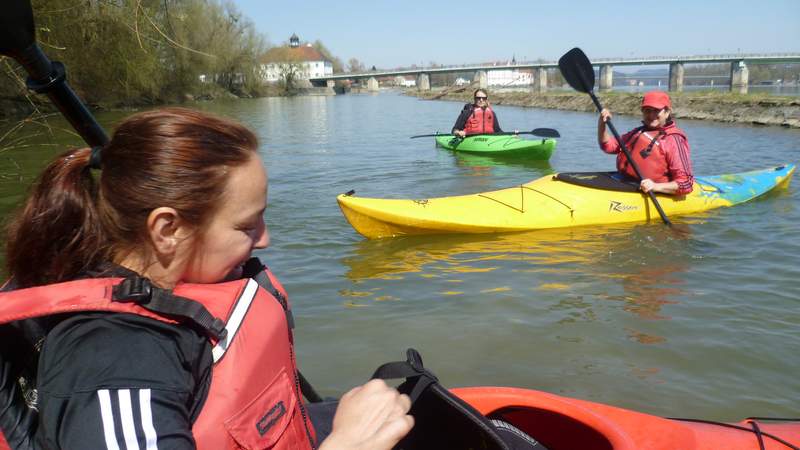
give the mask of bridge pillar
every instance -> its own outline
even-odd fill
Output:
[[[379,84],[376,78],[374,77],[370,77],[367,82],[367,90],[371,92],[375,92],[379,91]]]
[[[533,85],[533,91],[537,93],[545,92],[547,89],[547,69],[542,67],[535,69]]]
[[[418,90],[423,91],[430,91],[431,87],[430,86],[430,76],[426,73],[420,73],[417,77],[416,85]]]
[[[670,64],[669,69],[669,85],[668,90],[674,92],[682,92],[684,85],[684,67],[683,63],[678,62]]]
[[[478,88],[483,89],[487,89],[488,87],[488,76],[486,71],[476,71],[474,76],[473,78],[473,82],[477,82],[478,84]]]
[[[746,94],[748,91],[749,75],[749,71],[744,61],[740,61],[731,63],[730,91],[742,94]]]
[[[604,91],[611,90],[613,85],[613,66],[609,65],[600,65],[599,78],[599,90]]]

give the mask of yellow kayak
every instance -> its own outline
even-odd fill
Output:
[[[659,216],[649,198],[638,190],[636,185],[619,180],[615,173],[598,172],[594,173],[570,173],[549,175],[519,186],[496,191],[458,196],[423,199],[391,199],[363,198],[348,194],[338,195],[337,200],[344,215],[356,231],[370,239],[406,235],[449,233],[483,233],[506,232],[588,225],[658,220]],[[795,169],[794,163],[782,166],[734,174],[696,177],[693,192],[684,196],[658,195],[658,201],[668,216],[690,214],[745,202],[778,188],[787,186]]]

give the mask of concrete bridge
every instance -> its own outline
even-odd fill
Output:
[[[611,90],[613,81],[613,68],[617,66],[669,65],[669,91],[682,92],[684,84],[684,65],[691,64],[730,63],[730,88],[731,92],[747,93],[749,77],[748,65],[761,64],[800,63],[800,53],[788,54],[755,54],[709,55],[666,57],[655,57],[620,59],[596,59],[592,62],[598,73],[598,85],[600,90]],[[472,65],[409,69],[405,70],[379,70],[356,73],[337,74],[324,77],[312,78],[308,80],[315,86],[333,86],[336,80],[366,80],[368,90],[377,91],[379,87],[378,78],[412,75],[416,76],[416,85],[419,90],[430,90],[430,75],[435,74],[474,72],[473,81],[481,88],[488,87],[488,71],[494,71],[528,69],[533,72],[533,80],[532,91],[541,93],[547,89],[547,75],[549,70],[558,68],[557,62],[525,63],[503,65]]]

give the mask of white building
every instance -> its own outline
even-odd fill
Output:
[[[395,86],[410,87],[416,87],[416,78],[412,75],[403,76],[399,75],[394,77],[393,83]]]
[[[332,62],[328,60],[316,49],[309,43],[301,45],[298,37],[294,33],[290,38],[290,46],[276,47],[271,49],[262,56],[261,63],[262,76],[265,82],[276,82],[282,80],[287,72],[294,71],[296,79],[306,79],[325,76],[333,74]]]
[[[534,81],[534,77],[532,72],[528,70],[512,69],[507,69],[503,70],[491,70],[487,71],[487,82],[489,86],[527,86],[532,85]]]
[[[534,75],[532,70],[528,69],[500,69],[496,70],[487,70],[487,85],[499,87],[506,86],[510,87],[517,86],[529,86],[534,84]],[[512,56],[512,60],[505,62],[497,62],[491,63],[496,66],[501,65],[512,66],[516,65],[516,58]]]

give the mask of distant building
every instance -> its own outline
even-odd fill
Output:
[[[306,79],[325,76],[333,74],[332,62],[328,60],[316,49],[309,43],[301,45],[297,35],[293,34],[289,40],[289,46],[275,47],[266,52],[261,58],[261,68],[263,80],[267,82],[276,82],[282,80],[287,72],[294,70],[296,79]]]
[[[505,86],[528,86],[534,84],[534,78],[533,71],[529,69],[503,69],[499,70],[487,70],[487,85],[494,86],[500,87]],[[493,62],[492,65],[495,66],[501,65],[512,66],[517,64],[515,56],[513,56],[512,60],[503,62]]]
[[[487,82],[489,86],[525,86],[532,85],[534,81],[533,73],[529,70],[521,69],[506,69],[504,70],[491,70],[487,71]]]
[[[412,75],[407,75],[405,76],[399,75],[394,77],[393,82],[394,86],[411,87],[416,87],[416,77]]]

